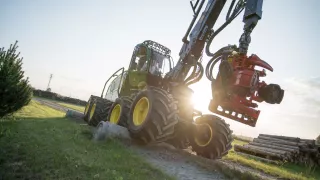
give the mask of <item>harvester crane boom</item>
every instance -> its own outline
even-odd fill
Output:
[[[245,9],[243,20],[244,24],[244,32],[240,39],[240,43],[239,46],[240,52],[246,54],[250,40],[250,34],[260,18],[262,14],[262,6],[263,0],[239,0],[236,5],[233,12],[231,12],[236,0],[232,0],[232,1],[227,14],[226,21],[222,26],[215,31],[212,29],[216,22],[227,0],[209,0],[201,16],[195,26],[193,26],[204,4],[205,0],[201,0],[200,4],[199,3],[200,0],[197,0],[194,6],[190,1],[194,14],[194,16],[185,35],[182,40],[184,44],[181,49],[179,55],[180,57],[178,62],[171,72],[168,73],[167,77],[173,81],[181,83],[187,83],[186,81],[197,75],[193,74],[197,71],[195,71],[191,74],[189,78],[186,78],[192,66],[195,69],[202,65],[199,62],[202,56],[205,43],[207,43],[206,50],[206,54],[209,56],[213,56],[215,55],[208,50],[214,37],[222,30]],[[202,71],[200,77],[198,75],[198,80],[200,80],[203,73]],[[188,34],[190,40],[187,40]],[[203,67],[199,68],[203,71]],[[197,8],[198,4],[200,6]]]
[[[273,68],[266,62],[261,59],[256,55],[247,56],[248,47],[251,41],[250,35],[253,30],[262,16],[262,8],[263,0],[232,0],[226,16],[226,21],[218,28],[214,32],[213,28],[227,0],[209,0],[201,15],[198,20],[198,16],[204,4],[205,0],[197,0],[195,5],[191,4],[194,15],[185,35],[182,40],[183,44],[179,54],[179,59],[176,65],[166,76],[173,86],[179,85],[188,86],[197,82],[201,79],[205,71],[206,77],[211,81],[212,97],[209,107],[211,112],[224,116],[254,127],[261,111],[254,109],[259,106],[253,101],[260,102],[264,101],[271,104],[278,104],[283,100],[284,91],[276,84],[271,84],[267,85],[264,81],[260,81],[260,77],[266,77],[265,69],[273,71]],[[244,9],[243,21],[244,23],[243,32],[239,40],[239,45],[230,45],[223,47],[214,53],[210,53],[210,46],[214,37],[218,34],[240,14]],[[207,56],[211,57],[204,69],[201,63],[204,47]],[[213,78],[213,68],[220,61],[219,70],[217,76]],[[256,65],[265,68],[261,71],[255,69]],[[189,40],[186,39],[189,35]]]

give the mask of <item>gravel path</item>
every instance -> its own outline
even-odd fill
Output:
[[[221,173],[217,171],[211,171],[203,168],[192,161],[192,160],[185,156],[176,152],[169,151],[164,148],[151,147],[143,147],[145,148],[131,146],[131,150],[132,149],[146,159],[149,163],[165,172],[166,173],[171,175],[175,177],[180,180],[195,180],[199,179],[204,180],[219,180],[229,179]]]
[[[176,150],[168,145],[164,144],[155,146],[145,146],[141,147],[130,143],[131,144],[126,144],[129,148],[141,156],[148,162],[154,166],[160,169],[166,173],[175,177],[179,180],[194,180],[198,179],[205,180],[230,179],[218,171],[214,169],[212,164],[218,162],[223,165],[235,170],[239,172],[249,172],[258,175],[260,179],[277,179],[270,175],[264,173],[255,169],[233,162],[222,160],[216,161],[212,161],[199,157],[192,155],[192,152],[182,151],[185,153],[181,153],[181,150]],[[66,112],[69,109],[53,102],[41,99],[35,98],[33,99],[37,101],[52,108]],[[77,120],[78,123],[83,123],[85,121]]]

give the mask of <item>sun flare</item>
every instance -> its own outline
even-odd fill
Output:
[[[203,112],[209,112],[208,107],[209,103],[211,99],[211,91],[210,86],[207,85],[202,83],[198,83],[198,84],[193,85],[193,87],[190,87],[193,89],[194,93],[191,99],[192,102],[194,106],[194,108]],[[209,86],[209,90],[208,88]]]

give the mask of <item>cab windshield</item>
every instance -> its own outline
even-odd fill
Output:
[[[146,48],[139,48],[136,52],[133,63],[132,64],[129,68],[134,71],[139,71],[150,72],[151,74],[164,77],[166,73],[167,73],[171,70],[172,66],[171,61],[172,61],[170,56],[168,54],[167,56],[160,53],[156,51],[151,49],[151,53],[149,57],[146,50],[143,50]],[[149,64],[149,68],[148,70],[148,66]]]
[[[166,73],[168,73],[169,72],[171,67],[170,60],[169,58],[163,55],[156,52],[153,52],[151,58],[151,62],[149,71],[151,74],[158,75],[164,77]]]

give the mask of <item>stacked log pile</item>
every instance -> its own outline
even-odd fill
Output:
[[[294,137],[282,136],[271,135],[265,134],[260,134],[258,137],[253,139],[253,141],[246,144],[242,146],[240,145],[234,145],[234,150],[237,152],[243,153],[256,156],[260,158],[271,160],[277,160],[296,163],[311,164],[316,164],[320,166],[320,146],[316,145],[315,140],[311,139],[303,139]]]

